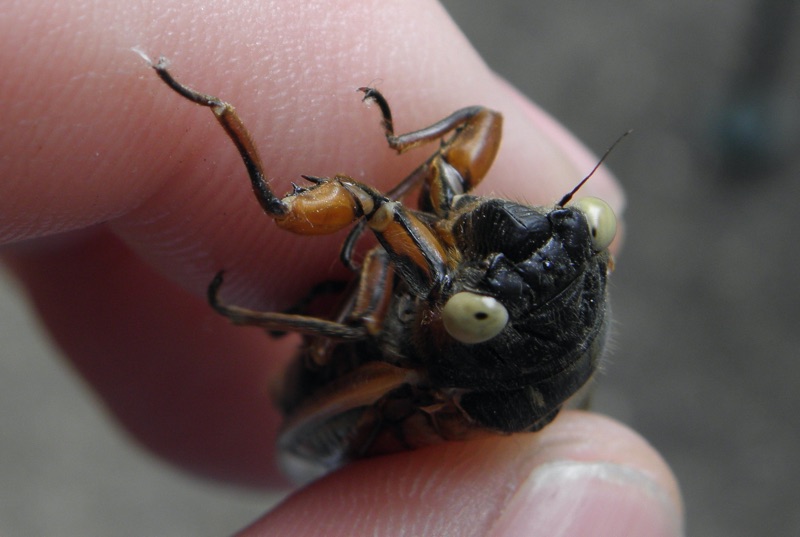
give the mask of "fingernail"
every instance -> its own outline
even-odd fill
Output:
[[[564,461],[546,464],[536,469],[514,494],[490,532],[491,537],[527,536],[567,537],[582,536],[605,537],[679,537],[683,535],[682,522],[677,508],[672,503],[668,494],[652,479],[634,469],[610,463],[587,463]]]

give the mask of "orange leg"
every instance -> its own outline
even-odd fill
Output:
[[[263,165],[249,133],[232,105],[213,96],[197,92],[177,82],[166,69],[167,60],[162,57],[152,66],[160,78],[172,89],[185,98],[197,104],[211,108],[215,116],[239,151],[251,180],[252,186],[256,196],[262,207],[268,214],[276,218],[281,218],[289,212],[288,206],[273,194],[267,183],[263,170]]]
[[[452,132],[452,136],[441,145],[437,152],[390,192],[390,197],[396,199],[419,182],[424,183],[419,202],[420,209],[434,212],[441,217],[447,216],[455,196],[468,192],[480,183],[493,163],[500,145],[502,128],[502,115],[479,105],[461,109],[428,127],[401,135],[395,135],[391,110],[382,94],[372,88],[359,88],[365,93],[364,100],[374,100],[382,111],[383,125],[388,144],[400,154],[426,143],[438,141],[444,136]]]

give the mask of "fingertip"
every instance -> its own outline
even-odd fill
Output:
[[[563,461],[549,463],[536,468],[517,490],[493,525],[488,535],[494,537],[526,535],[533,536],[566,536],[589,535],[596,537],[679,537],[682,533],[682,523],[677,509],[663,489],[642,472],[631,467],[605,462],[586,462]]]
[[[537,442],[538,452],[533,457],[534,462],[493,524],[489,535],[496,537],[522,535],[543,536],[573,535],[659,537],[678,537],[683,534],[683,509],[677,482],[663,458],[636,432],[609,418],[584,412],[565,412]]]

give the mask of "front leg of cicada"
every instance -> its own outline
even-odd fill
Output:
[[[167,61],[163,57],[151,65],[161,79],[172,89],[183,97],[197,104],[210,108],[218,121],[222,126],[239,151],[251,180],[252,187],[259,202],[266,213],[277,219],[284,218],[289,212],[289,208],[285,202],[276,197],[268,185],[264,172],[263,165],[249,133],[232,105],[216,97],[195,91],[176,81],[167,69]]]
[[[337,176],[331,179],[306,177],[312,184],[309,188],[296,188],[284,198],[278,198],[269,187],[261,159],[249,133],[232,105],[216,97],[195,91],[176,81],[166,68],[166,60],[162,58],[157,63],[151,64],[158,75],[169,87],[183,97],[197,104],[210,108],[238,150],[247,170],[255,196],[266,213],[273,217],[279,227],[295,233],[307,235],[319,235],[333,233],[351,224],[369,212],[374,205],[373,200],[380,197],[379,193],[344,176]]]
[[[365,94],[364,99],[375,101],[381,110],[385,134],[390,147],[400,153],[430,142],[438,141],[448,134],[453,133],[430,159],[412,173],[387,195],[396,199],[417,184],[423,184],[419,204],[421,210],[431,211],[443,218],[447,216],[455,196],[469,192],[479,184],[488,172],[498,152],[502,131],[502,114],[481,106],[474,106],[461,109],[428,127],[401,135],[395,135],[391,109],[382,94],[373,88],[359,88]]]

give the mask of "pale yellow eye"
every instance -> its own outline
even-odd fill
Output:
[[[494,337],[502,331],[508,322],[508,313],[505,307],[494,298],[469,292],[459,292],[451,297],[444,306],[442,313],[445,329],[455,339],[466,344],[474,344],[486,341]]]
[[[592,197],[586,197],[575,200],[571,205],[581,211],[585,216],[587,220],[592,238],[592,246],[594,250],[599,251],[606,249],[611,243],[616,235],[617,225],[617,219],[611,207],[604,201],[598,198]]]

